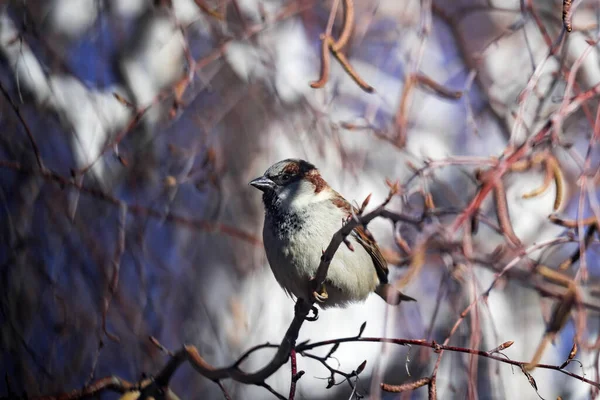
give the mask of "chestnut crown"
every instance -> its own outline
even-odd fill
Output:
[[[318,172],[314,165],[304,160],[298,159],[286,159],[276,163],[267,169],[263,176],[257,178],[251,181],[249,184],[264,192],[272,191],[298,181],[310,175],[311,176]]]

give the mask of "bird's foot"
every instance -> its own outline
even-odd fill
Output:
[[[324,303],[328,298],[328,295],[324,288],[323,287],[323,291],[321,293],[313,292],[313,295],[316,301],[320,303]]]
[[[313,305],[309,305],[306,301],[302,299],[298,299],[295,305],[295,313],[297,314],[301,313],[305,314],[305,321],[316,321],[319,317],[318,309]],[[309,314],[312,312],[312,315]]]
[[[316,302],[323,303],[328,299],[328,292],[327,294],[325,283],[323,283],[320,293],[316,291],[313,291],[312,295]]]
[[[319,313],[317,308],[315,307],[317,306],[311,306],[310,312],[311,310],[313,314],[313,315],[308,314],[305,318],[306,321],[312,322],[317,321],[319,317]]]

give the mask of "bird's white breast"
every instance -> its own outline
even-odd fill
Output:
[[[316,195],[296,189],[295,193],[283,198],[282,206],[278,210],[278,214],[266,212],[263,236],[267,257],[277,280],[284,289],[297,297],[306,298],[310,295],[310,280],[316,273],[322,253],[326,248],[334,235],[342,226],[347,216],[346,212],[336,206],[330,201],[334,193],[330,190],[324,190]],[[373,262],[369,254],[353,237],[348,236],[354,250],[352,252],[344,243],[340,246],[331,263],[326,280],[331,282],[327,287],[329,298],[325,306],[340,305],[350,302],[363,300],[379,283]]]

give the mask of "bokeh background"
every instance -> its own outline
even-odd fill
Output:
[[[542,0],[357,0],[354,29],[345,53],[362,78],[375,88],[375,93],[364,93],[333,58],[329,82],[321,90],[309,87],[320,72],[320,35],[325,32],[332,7],[338,7],[332,33],[337,36],[342,26],[342,2],[307,0],[73,0],[9,1],[0,4],[0,396],[43,396],[79,389],[98,378],[115,375],[133,382],[158,372],[169,358],[147,339],[152,335],[170,350],[192,343],[213,366],[227,366],[254,344],[279,342],[293,317],[293,303],[274,281],[261,245],[262,209],[260,194],[246,184],[279,159],[299,156],[317,165],[330,185],[358,204],[372,192],[371,207],[382,202],[387,193],[386,178],[402,183],[404,196],[393,200],[391,209],[418,214],[423,208],[423,193],[432,193],[436,208],[449,214],[429,219],[423,228],[447,226],[476,194],[475,163],[434,169],[433,174],[415,178],[413,167],[463,156],[484,164],[535,132],[556,115],[563,101],[600,83],[598,51],[600,5],[593,0],[573,1],[573,32],[564,31],[561,2]],[[428,249],[426,263],[402,289],[419,301],[390,309],[376,297],[342,310],[325,310],[317,322],[304,324],[300,339],[314,341],[354,335],[367,320],[365,335],[444,341],[464,308],[486,290],[500,269],[520,253],[518,248],[497,263],[463,262],[440,247]],[[503,352],[513,360],[530,361],[565,288],[535,272],[539,262],[554,269],[578,248],[577,242],[530,252],[460,324],[449,344],[488,350],[512,339],[514,345]],[[560,141],[551,148],[565,175],[566,191],[561,215],[588,217],[596,210],[598,148],[590,144],[598,104],[594,98],[561,122]],[[426,387],[402,394],[381,393],[379,382],[399,384],[430,375],[438,355],[427,349],[351,343],[342,345],[331,365],[349,373],[367,359],[356,392],[374,398],[427,398]],[[521,370],[492,360],[445,352],[437,379],[439,398],[539,398]],[[511,220],[524,248],[567,235],[565,228],[549,223],[556,187],[531,200],[521,196],[542,183],[545,174],[539,166],[505,178]],[[593,347],[597,334],[599,301],[594,286],[599,273],[597,238],[584,251],[589,277],[576,283],[587,303],[576,308],[540,361],[560,365],[568,355],[575,337]],[[421,234],[418,228],[378,219],[368,225],[390,259],[394,280],[406,276],[410,261],[393,240],[400,234],[411,246]],[[326,390],[328,371],[316,361],[298,357],[298,367],[307,373],[298,383],[297,399],[350,398],[352,390],[345,383]],[[592,386],[555,371],[536,369],[533,373],[540,397],[580,399],[597,395]],[[218,386],[184,365],[175,375],[170,388],[182,398],[224,398]],[[482,210],[492,227],[483,224],[473,239],[474,251],[483,259],[507,241],[496,231],[494,205],[487,199]],[[567,370],[597,381],[598,349],[582,349]],[[235,399],[272,398],[264,388],[227,381],[223,385]],[[416,72],[463,96],[451,100],[424,85],[416,85],[407,93],[406,84]],[[281,394],[289,391],[290,367],[285,366],[267,381]],[[267,350],[251,357],[243,366],[251,371],[265,364],[273,353]],[[588,190],[580,190],[582,167],[588,154]],[[563,273],[577,279],[580,262]],[[105,392],[99,398],[118,398],[118,394]]]

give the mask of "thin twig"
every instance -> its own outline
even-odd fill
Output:
[[[40,170],[46,170],[42,160],[39,148],[31,130],[30,129],[28,124],[22,115],[18,106],[14,103],[12,99],[0,81],[0,90],[5,98],[9,103],[12,109],[16,115],[24,129],[26,133],[30,143],[36,159],[37,164]]]

